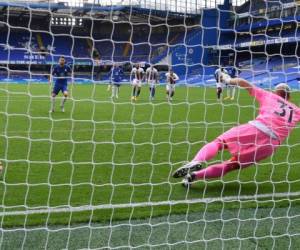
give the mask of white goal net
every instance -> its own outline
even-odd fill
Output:
[[[239,168],[227,174],[223,172],[210,179],[204,177],[187,186],[173,177],[174,171],[194,158],[199,149],[233,127],[255,119],[258,109],[255,100],[246,90],[218,85],[214,72],[223,69],[233,78],[242,77],[257,87],[271,91],[280,83],[287,83],[293,91],[291,101],[298,105],[299,74],[298,23],[300,19],[298,1],[163,0],[139,1],[0,1],[0,155],[2,174],[0,181],[1,218],[0,249],[174,249],[298,249],[300,229],[299,197],[300,177],[298,169],[300,147],[298,126],[278,148],[275,154],[245,169]],[[216,157],[204,163],[203,168],[233,159],[227,150],[220,150]],[[292,108],[286,110],[292,117]]]

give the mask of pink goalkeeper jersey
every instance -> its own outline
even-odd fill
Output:
[[[259,108],[259,114],[255,121],[261,122],[273,131],[277,136],[281,143],[288,136],[291,131],[297,124],[300,120],[300,108],[293,104],[285,100],[281,97],[271,92],[262,89],[257,87],[253,87],[251,93],[259,103],[260,107]]]

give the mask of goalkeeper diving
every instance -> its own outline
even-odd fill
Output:
[[[231,78],[227,73],[221,73],[220,78],[221,82],[243,88],[259,103],[259,113],[255,120],[250,121],[246,124],[240,125],[232,128],[201,148],[192,161],[176,170],[173,174],[174,178],[184,177],[183,185],[187,187],[194,181],[203,179],[218,178],[223,176],[232,170],[243,169],[256,163],[273,155],[281,144],[295,127],[300,120],[300,108],[290,102],[291,90],[287,84],[283,83],[277,85],[274,92],[267,91],[257,87],[242,78]],[[232,156],[229,160],[203,168],[203,164],[212,159],[222,150],[228,150]]]

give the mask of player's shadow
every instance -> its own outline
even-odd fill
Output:
[[[192,183],[194,184],[189,188],[188,189],[189,195],[195,197],[196,195],[198,198],[200,193],[202,197],[211,197],[230,196],[250,195],[254,195],[256,194],[258,190],[258,186],[257,184],[253,182],[243,183],[237,180],[235,181],[226,181],[228,182],[222,181],[200,181],[196,183]],[[205,196],[202,195],[204,194]]]

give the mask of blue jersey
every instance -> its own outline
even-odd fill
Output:
[[[55,84],[62,85],[67,85],[67,81],[69,76],[71,72],[71,68],[68,66],[66,65],[62,66],[58,65],[54,67],[52,74],[56,79]]]
[[[235,67],[231,67],[228,71],[231,78],[235,78],[238,77],[239,73],[237,69]]]
[[[113,67],[111,71],[111,78],[112,82],[117,82],[117,83],[122,81],[123,74],[123,70],[119,67]]]

